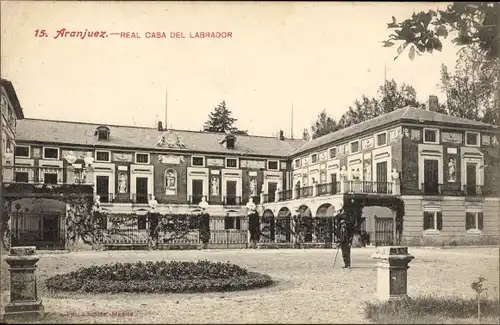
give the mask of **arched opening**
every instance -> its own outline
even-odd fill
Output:
[[[315,218],[313,220],[313,240],[318,243],[323,243],[331,245],[332,241],[334,221],[335,216],[337,211],[333,205],[329,203],[324,203],[318,207]]]
[[[275,240],[275,229],[276,231],[275,219],[274,215],[272,211],[268,209],[266,209],[263,213],[261,221],[261,236],[260,240],[263,242],[274,242]]]
[[[291,241],[292,230],[291,227],[291,211],[286,207],[282,207],[275,218],[275,243],[290,243]]]
[[[298,215],[299,213],[301,223],[300,224],[301,231],[303,235],[303,239],[305,243],[309,243],[313,242],[315,238],[314,233],[314,221],[311,210],[309,207],[305,205],[301,205],[298,210]]]
[[[39,249],[56,248],[64,248],[65,242],[65,229],[66,203],[55,199],[24,198],[12,201],[11,218],[11,242],[12,246],[35,246]]]

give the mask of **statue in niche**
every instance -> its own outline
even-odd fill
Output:
[[[217,176],[213,176],[211,179],[211,195],[216,196],[220,195],[219,194],[219,178]]]
[[[166,195],[175,195],[176,193],[176,172],[174,171],[175,170],[169,169],[165,171],[165,179]]]
[[[408,128],[404,128],[403,133],[404,137],[408,138],[409,136],[410,138],[410,132]]]
[[[364,180],[367,181],[371,181],[371,165],[370,161],[365,161],[364,174]]]
[[[252,178],[250,181],[250,196],[252,197],[257,196],[257,182],[255,178]]]
[[[455,157],[450,157],[448,161],[448,182],[452,183],[455,182],[456,182],[456,161]]]
[[[127,185],[128,182],[127,175],[123,172],[119,174],[118,179],[118,193],[127,193]]]

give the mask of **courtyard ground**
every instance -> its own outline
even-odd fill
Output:
[[[352,254],[354,267],[350,270],[343,270],[340,253],[334,270],[332,267],[336,249],[281,250],[218,250],[196,251],[106,251],[96,252],[88,251],[58,254],[42,254],[38,266],[38,288],[48,317],[45,322],[94,323],[339,323],[367,323],[363,309],[365,301],[376,301],[376,261],[371,258],[376,248],[354,248]],[[216,261],[228,261],[254,271],[268,274],[279,282],[273,287],[248,291],[225,293],[185,294],[105,294],[97,295],[48,293],[43,283],[46,278],[82,267],[113,262],[153,261],[162,260],[191,260],[206,259]],[[494,297],[499,295],[499,248],[478,248],[436,249],[410,248],[409,252],[415,256],[408,271],[408,291],[410,296],[434,294],[441,296],[455,296],[474,297],[474,292],[469,286],[479,275],[487,278],[488,296]],[[8,275],[6,262],[2,260],[2,306],[8,302]]]

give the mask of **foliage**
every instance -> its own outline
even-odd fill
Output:
[[[204,125],[203,130],[206,132],[214,132],[225,133],[227,132],[239,134],[247,134],[247,131],[239,130],[232,125],[238,120],[232,117],[232,112],[227,109],[225,101],[222,101],[218,106],[214,108],[214,111],[209,114],[208,121]]]
[[[447,112],[451,115],[492,124],[500,125],[498,106],[500,105],[500,94],[498,90],[500,87],[500,59],[484,61],[478,52],[470,48],[466,48],[460,51],[454,73],[450,73],[445,65],[442,65],[441,72],[441,89],[445,92],[447,99]]]
[[[499,58],[500,29],[499,22],[500,4],[496,2],[455,2],[443,10],[430,10],[426,12],[413,13],[412,17],[400,22],[393,16],[392,21],[387,27],[393,31],[384,43],[383,47],[391,47],[400,42],[395,59],[409,46],[408,54],[410,59],[414,59],[416,52],[419,56],[426,52],[431,53],[435,50],[441,51],[443,46],[442,41],[453,35],[452,43],[461,46],[477,45],[478,53],[488,59]]]
[[[409,106],[420,108],[424,108],[425,104],[419,102],[416,98],[416,91],[412,86],[404,83],[399,86],[394,79],[387,81],[379,87],[376,97],[370,98],[364,95],[360,99],[356,99],[353,106],[349,106],[348,111],[342,115],[338,122],[327,114],[324,110],[318,115],[318,119],[312,126],[313,133],[313,138],[327,134],[368,120],[393,111],[399,109]]]
[[[317,120],[316,120],[312,126],[312,131],[313,133],[312,138],[314,139],[327,134],[338,130],[337,122],[327,114],[326,110],[323,110],[318,116]]]
[[[99,226],[99,224],[94,217],[93,204],[93,197],[73,197],[67,200],[68,206],[66,217],[65,219],[66,223],[66,242],[69,247],[75,244],[81,239],[86,244],[94,246],[99,242],[102,237],[102,232]]]
[[[201,215],[200,228],[200,239],[202,243],[206,246],[209,242],[211,237],[210,228],[210,218],[209,214],[205,213]]]
[[[393,319],[395,323],[404,323],[403,320],[410,319],[421,320],[428,316],[437,316],[450,318],[454,319],[459,318],[470,318],[474,317],[476,313],[477,303],[476,298],[468,299],[460,297],[452,297],[422,296],[421,297],[411,298],[410,297],[397,301],[378,303],[366,302],[364,307],[365,315],[368,319],[379,323],[388,319]],[[497,318],[499,314],[499,302],[497,298],[496,300],[482,300],[481,305],[482,315],[488,317],[493,317]]]
[[[477,277],[479,278],[471,284],[471,288],[476,292],[477,306],[477,312],[478,322],[480,325],[481,321],[481,294],[486,291],[488,289],[484,286],[485,278],[481,277]]]
[[[2,248],[6,250],[10,249],[11,232],[10,221],[10,216],[12,208],[12,202],[10,201],[5,201],[1,207],[1,214],[0,219],[1,217],[0,228],[0,232],[2,243]]]
[[[259,241],[261,233],[259,215],[256,213],[252,213],[254,214],[249,215],[248,222],[248,229],[250,233],[250,240],[255,242]],[[263,216],[264,220],[265,216]]]
[[[54,291],[76,291],[98,293],[109,292],[113,293],[124,292],[133,292],[166,293],[223,291],[234,291],[269,286],[275,282],[267,275],[249,271],[231,263],[213,262],[208,261],[186,262],[174,261],[168,262],[163,260],[155,262],[119,263],[98,266],[94,265],[87,268],[82,268],[66,274],[56,275],[46,280],[45,284],[48,289]]]
[[[303,131],[302,138],[304,140],[309,141],[311,138],[309,134],[309,132],[307,128],[306,127]]]

